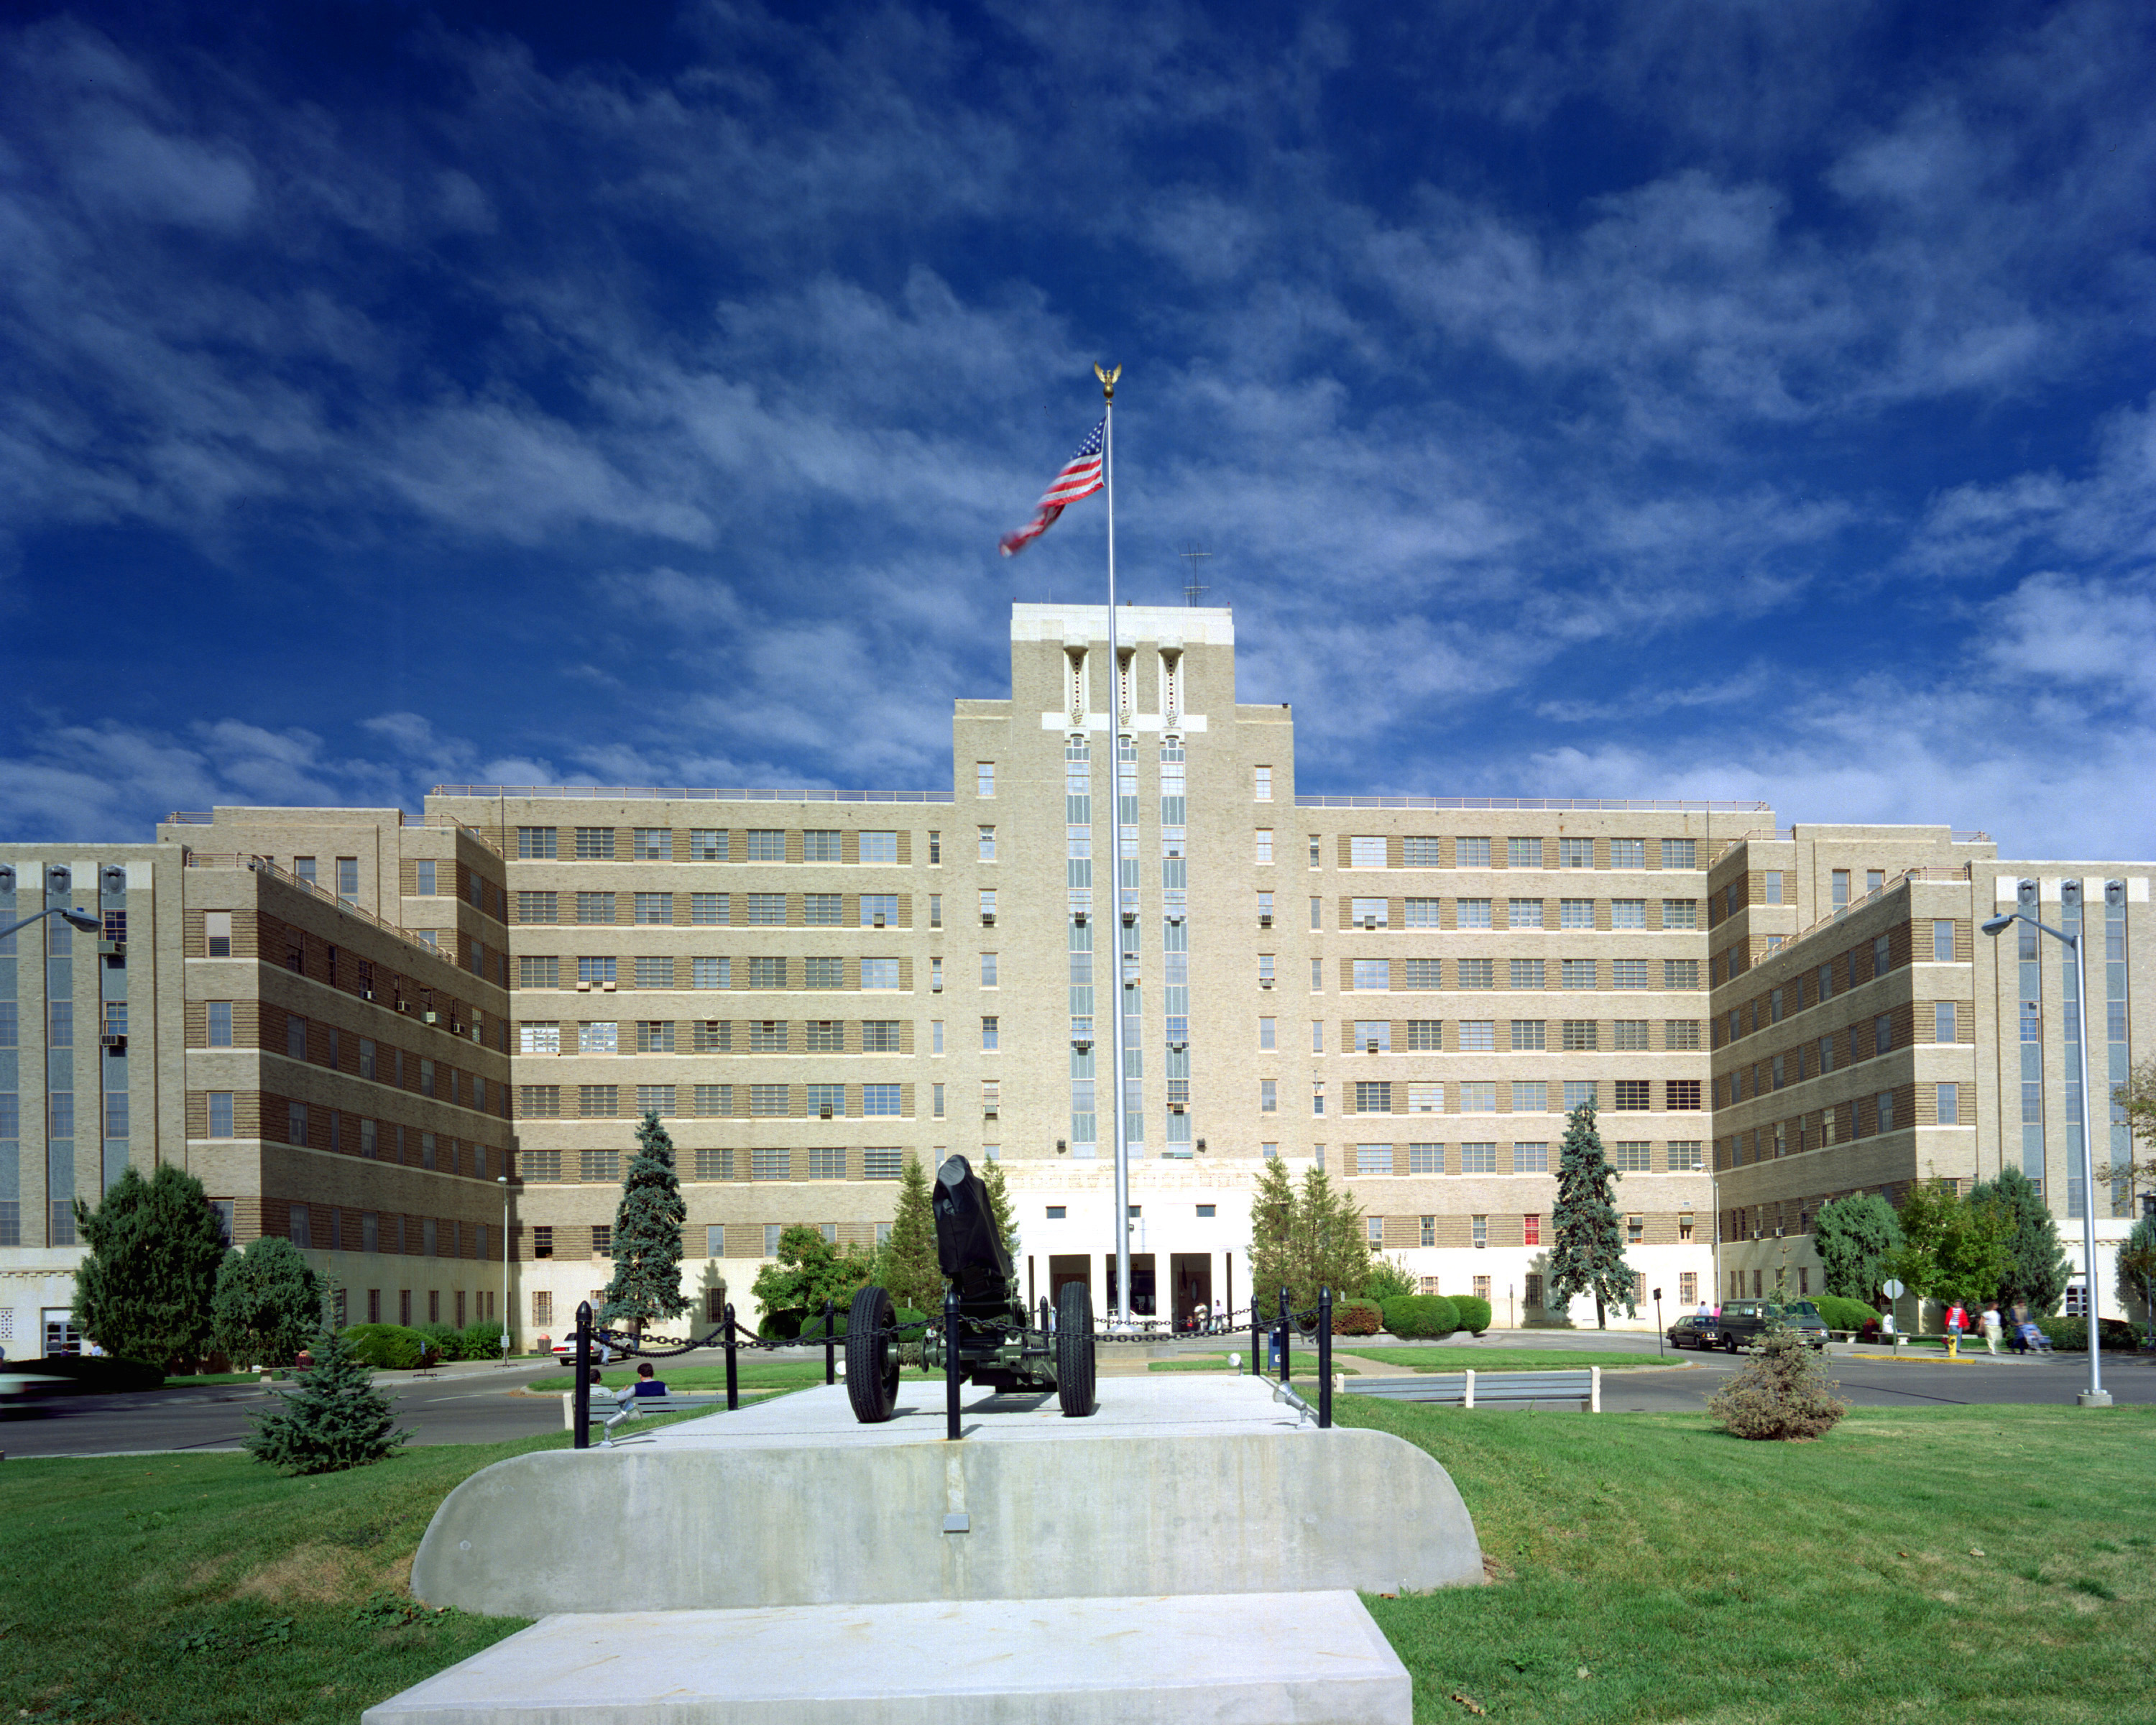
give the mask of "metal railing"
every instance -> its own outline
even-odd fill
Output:
[[[1294,800],[1297,808],[1322,808],[1508,812],[1607,812],[1757,813],[1768,811],[1770,805],[1763,802],[1681,799],[1618,799],[1505,798],[1449,798],[1407,795],[1296,795]]]
[[[213,811],[176,811],[169,812],[160,824],[211,825],[215,823]]]
[[[239,868],[271,876],[398,940],[455,970],[462,976],[470,976],[448,952],[329,891],[282,869],[270,859],[250,854],[209,854],[188,850],[184,853],[183,864],[187,868]],[[485,981],[475,976],[474,982]]]
[[[937,792],[830,789],[711,788],[684,787],[454,785],[434,786],[429,796],[497,798],[782,802],[851,803],[948,803],[955,800],[952,793]]]
[[[1964,865],[1956,867],[1919,865],[1900,871],[1861,897],[1829,913],[1789,937],[1782,950],[1792,948],[1815,933],[1844,920],[1856,911],[1880,900],[1911,881],[1968,882],[1974,877],[1971,865]]]

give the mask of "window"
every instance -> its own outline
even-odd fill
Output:
[[[669,956],[643,955],[634,960],[634,977],[637,988],[672,988],[674,982],[674,960]]]
[[[789,1050],[789,1025],[787,1021],[752,1020],[749,1026],[749,1052],[753,1053],[782,1053]]]
[[[670,925],[674,921],[673,895],[670,892],[638,892],[634,895],[633,916],[635,923],[645,925]]]
[[[1697,989],[1699,986],[1698,961],[1695,959],[1663,961],[1664,988],[1668,989]]]
[[[859,857],[863,865],[896,865],[898,861],[898,834],[894,830],[863,831],[860,836]],[[940,834],[932,833],[930,836],[930,862],[940,863]]]
[[[1496,1084],[1493,1081],[1466,1081],[1459,1085],[1460,1110],[1462,1113],[1496,1113],[1497,1106]]]
[[[1612,927],[1618,929],[1644,929],[1646,926],[1646,901],[1643,899],[1617,899],[1611,901]]]
[[[1404,926],[1409,928],[1436,929],[1441,927],[1441,901],[1435,898],[1410,897],[1405,900],[1404,910]],[[1314,907],[1318,901],[1312,900]]]
[[[1313,993],[1322,993],[1324,988],[1323,963],[1322,959],[1313,957],[1311,962],[1311,972],[1310,988]]]
[[[1457,1024],[1458,1046],[1461,1051],[1495,1051],[1495,1020],[1463,1020]]]
[[[1650,1080],[1620,1080],[1614,1082],[1614,1109],[1618,1111],[1644,1111],[1650,1107]]]
[[[1593,958],[1564,959],[1561,961],[1561,986],[1569,990],[1592,989],[1597,986],[1596,963]]]
[[[1959,1118],[1959,1085],[1954,1082],[1939,1082],[1936,1087],[1937,1122],[1941,1125],[1958,1125],[1961,1123]]]
[[[1258,765],[1254,768],[1254,801],[1272,801],[1272,768],[1267,765]]]
[[[588,1085],[579,1086],[579,1117],[588,1118],[613,1118],[619,1112],[618,1086],[612,1085]]]
[[[871,1147],[862,1150],[863,1178],[870,1179],[899,1179],[902,1171],[902,1151],[897,1147]]]
[[[517,855],[520,859],[552,859],[556,857],[557,829],[552,827],[519,826],[517,832]]]
[[[1408,1084],[1408,1112],[1436,1114],[1444,1112],[1444,1084],[1440,1081],[1415,1081]]]
[[[1763,870],[1761,875],[1763,903],[1777,906],[1784,901],[1784,875],[1781,870]]]
[[[1260,829],[1255,831],[1255,861],[1260,865],[1270,865],[1273,861],[1273,829]],[[1316,860],[1313,840],[1313,865]]]
[[[803,834],[803,861],[808,863],[838,863],[843,860],[843,841],[840,831],[834,829],[807,829]]]
[[[933,1020],[931,1024],[931,1050],[933,1055],[941,1055],[945,1052],[944,1043],[944,1020]]]
[[[1697,1050],[1701,1047],[1701,1025],[1698,1020],[1664,1020],[1664,1047],[1667,1051]]]
[[[1661,841],[1661,864],[1663,870],[1697,868],[1697,841],[1691,839],[1665,839]]]
[[[1512,1087],[1512,1107],[1514,1113],[1544,1112],[1548,1111],[1548,1086],[1546,1081],[1513,1081]]]
[[[1698,1171],[1704,1169],[1702,1141],[1672,1141],[1666,1147],[1667,1167],[1670,1172]]]
[[[1275,980],[1275,954],[1265,953],[1258,955],[1258,972],[1260,985],[1265,988],[1273,986]]]
[[[1365,1053],[1389,1053],[1391,1050],[1390,1021],[1358,1021],[1355,1025],[1354,1049]]]
[[[1385,839],[1381,835],[1350,836],[1350,866],[1358,869],[1383,868],[1387,866],[1387,846]]]
[[[675,1026],[671,1021],[637,1021],[635,1026],[635,1045],[638,1052],[657,1052],[671,1053],[675,1051]]]
[[[783,862],[786,859],[785,832],[780,829],[750,829],[747,834],[747,860],[752,862],[762,861]]]
[[[1882,1014],[1876,1016],[1873,1022],[1873,1039],[1875,1054],[1884,1054],[1891,1050],[1892,1044],[1892,1025],[1891,1014]]]
[[[1894,1112],[1894,1096],[1892,1091],[1879,1092],[1876,1099],[1877,1131],[1883,1134],[1895,1130]]]
[[[752,1180],[783,1180],[791,1178],[791,1152],[784,1147],[763,1147],[751,1149],[751,1176]],[[777,1242],[772,1241],[767,1250],[775,1250]]]
[[[1366,1237],[1368,1245],[1373,1249],[1381,1250],[1383,1245],[1383,1218],[1370,1216],[1365,1219]]]
[[[805,1088],[806,1109],[811,1117],[843,1119],[846,1114],[844,1087],[843,1084],[809,1084]]]
[[[1568,869],[1590,869],[1594,867],[1594,842],[1591,839],[1568,838],[1559,839],[1559,867]]]
[[[1357,991],[1387,991],[1390,988],[1389,961],[1379,959],[1355,959],[1352,963],[1353,988]]]
[[[575,829],[575,855],[579,860],[614,860],[616,835],[612,828],[579,827]]]
[[[699,1084],[694,1087],[695,1112],[704,1117],[728,1117],[733,1114],[733,1086],[730,1085]]]
[[[561,1112],[560,1086],[547,1085],[524,1085],[518,1087],[517,1112],[520,1117],[547,1118],[558,1117]]]
[[[863,1115],[868,1117],[899,1117],[901,1112],[901,1086],[897,1084],[870,1084],[862,1086]]]
[[[1460,1146],[1461,1173],[1495,1173],[1496,1170],[1496,1143],[1492,1142],[1463,1142]]]
[[[1359,1144],[1355,1147],[1355,1173],[1359,1176],[1390,1175],[1394,1170],[1393,1146],[1387,1144]]]
[[[1457,983],[1461,989],[1490,989],[1495,987],[1495,960],[1489,958],[1462,958],[1456,962]]]
[[[1358,1081],[1354,1084],[1355,1109],[1358,1113],[1390,1113],[1392,1110],[1392,1086],[1389,1081]]]
[[[783,1084],[754,1084],[748,1086],[750,1094],[750,1112],[752,1117],[783,1117],[791,1115],[790,1087]]]
[[[1438,959],[1410,959],[1404,960],[1404,988],[1411,990],[1435,990],[1442,988],[1441,961]]]
[[[996,859],[996,838],[994,826],[983,824],[978,828],[978,860],[984,862],[993,862]]]
[[[1410,1051],[1441,1051],[1443,1046],[1442,1035],[1442,1021],[1414,1019],[1407,1022],[1407,1046]]]
[[[559,987],[559,960],[557,956],[525,955],[519,957],[519,986],[526,988],[553,988]]]
[[[208,1092],[208,1113],[207,1136],[213,1139],[228,1139],[234,1137],[234,1092]]]
[[[986,1015],[981,1019],[981,1047],[983,1051],[998,1051],[999,1045],[999,1027],[998,1016]]]
[[[844,962],[841,957],[811,957],[804,960],[804,987],[810,989],[829,990],[844,988]]]
[[[580,1026],[578,1052],[586,1054],[598,1053],[613,1054],[619,1051],[618,1024],[611,1022],[591,1022]],[[422,1060],[422,1089],[431,1095],[431,1063]]]
[[[655,1112],[662,1117],[671,1117],[676,1113],[675,1101],[676,1086],[670,1085],[639,1085],[637,1088],[637,1110],[639,1116]]]
[[[979,896],[979,914],[983,926],[993,925],[997,910],[996,889],[983,889]]]
[[[1560,928],[1592,930],[1595,927],[1594,901],[1584,898],[1565,898],[1560,901]]]
[[[1568,1112],[1579,1107],[1598,1106],[1598,1081],[1591,1080],[1571,1080],[1563,1081],[1563,1099],[1565,1110]]]
[[[900,987],[899,961],[896,957],[863,958],[860,962],[860,988],[865,990],[896,991]]]
[[[1596,1020],[1564,1020],[1562,1026],[1561,1045],[1565,1051],[1594,1051],[1598,1048],[1599,1028]]]
[[[730,834],[724,829],[690,829],[688,839],[688,857],[691,861],[724,861],[727,860]]]
[[[561,1049],[560,1024],[554,1021],[526,1021],[519,1025],[519,1052],[527,1055],[559,1055]]]
[[[673,854],[673,836],[670,829],[661,828],[636,828],[633,831],[632,855],[635,860],[670,860]]]
[[[1515,1142],[1513,1147],[1513,1173],[1546,1173],[1548,1170],[1548,1145],[1547,1141]],[[1536,1244],[1531,1238],[1526,1244]]]
[[[1612,988],[1615,989],[1644,990],[1649,988],[1649,960],[1619,958],[1611,962]]]
[[[1259,1029],[1259,1045],[1261,1050],[1270,1051],[1276,1049],[1276,1019],[1272,1017],[1260,1017],[1258,1022]]]
[[[229,957],[232,954],[231,914],[228,910],[204,912],[203,925],[206,957]]]
[[[1277,1111],[1277,1081],[1270,1077],[1260,1080],[1260,1112],[1271,1113]]]
[[[1645,1173],[1651,1169],[1651,1145],[1647,1141],[1613,1141],[1610,1148],[1612,1166],[1620,1172]]]
[[[1544,927],[1545,903],[1542,899],[1514,897],[1508,901],[1508,924],[1513,929],[1539,929]]]
[[[1876,977],[1884,974],[1891,966],[1891,951],[1889,937],[1883,934],[1875,938],[1872,946],[1872,976]]]
[[[615,894],[605,891],[580,891],[576,895],[577,920],[579,924],[612,924],[615,920]]]
[[[1443,1145],[1435,1143],[1411,1143],[1409,1147],[1409,1173],[1414,1174],[1441,1174],[1445,1172]],[[1426,1239],[1424,1244],[1435,1243]]]
[[[1830,908],[1836,910],[1845,908],[1850,901],[1850,870],[1836,869],[1830,872]]]
[[[1663,902],[1662,925],[1665,930],[1696,929],[1698,926],[1697,901],[1690,899],[1676,900],[1665,899]]]
[[[880,1019],[862,1021],[862,1051],[865,1053],[896,1053],[901,1051],[901,1021]],[[840,1027],[834,1022],[828,1027],[835,1041]]]
[[[1351,917],[1353,927],[1366,928],[1382,928],[1389,927],[1389,901],[1383,898],[1358,897],[1351,900]]]
[[[1510,1022],[1510,1046],[1513,1051],[1541,1051],[1547,1048],[1547,1021],[1516,1019]]]
[[[1665,1106],[1667,1111],[1697,1111],[1702,1108],[1702,1081],[1697,1079],[1666,1081],[1665,1086]]]
[[[1464,898],[1456,901],[1456,924],[1460,929],[1486,929],[1493,927],[1493,901],[1487,898]],[[1435,901],[1424,901],[1435,906]]]

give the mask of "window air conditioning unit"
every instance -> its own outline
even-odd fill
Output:
[[[98,942],[97,952],[102,957],[125,957],[126,943],[124,940],[101,940]]]
[[[1260,982],[1260,988],[1270,990],[1274,986],[1274,980],[1270,978],[1261,978]]]
[[[375,993],[372,989],[362,989],[361,993],[362,999],[372,1004],[376,999]]]
[[[438,1024],[439,1021],[439,1014],[434,1009],[428,1009],[422,1013],[423,1022],[429,1025]]]
[[[1178,912],[1170,914],[1167,918],[1167,922],[1172,926],[1181,926],[1184,921],[1183,914]]]
[[[999,1118],[999,1115],[998,1108],[994,1106],[988,1106],[983,1109],[983,1118],[987,1120],[994,1120]]]
[[[1171,1104],[1169,1110],[1172,1114],[1181,1115],[1186,1111],[1184,1105],[1179,1104]]]
[[[832,1106],[829,1103],[819,1105],[819,1119],[828,1121],[834,1117]]]
[[[1367,931],[1373,931],[1377,925],[1376,919],[1373,915],[1366,915],[1363,921],[1363,927]]]
[[[1375,1055],[1380,1051],[1380,1045],[1377,1040],[1370,1040],[1366,1042],[1366,1054]]]
[[[886,915],[880,912],[875,915],[873,926],[877,928],[882,928],[886,927]]]
[[[1075,926],[1083,927],[1088,925],[1089,913],[1082,909],[1073,911],[1073,920]]]
[[[1270,913],[1261,913],[1259,919],[1260,928],[1270,928],[1273,925],[1273,916]]]
[[[1083,1054],[1091,1052],[1093,1045],[1092,1039],[1088,1038],[1073,1039],[1072,1046],[1075,1051]]]
[[[581,979],[575,984],[577,992],[590,992],[593,986],[592,983],[587,979]]]
[[[127,1039],[125,1033],[105,1032],[100,1034],[100,1044],[103,1048],[113,1050],[124,1051],[126,1046]]]
[[[617,984],[613,979],[605,979],[600,984],[601,989],[604,992],[615,992]]]
[[[981,913],[981,920],[983,927],[993,927],[996,923],[996,913],[992,911],[985,911]]]

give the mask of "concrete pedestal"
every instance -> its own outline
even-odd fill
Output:
[[[553,1616],[365,1712],[362,1725],[1407,1725],[1412,1715],[1410,1676],[1352,1593],[1322,1592],[1144,1598]]]

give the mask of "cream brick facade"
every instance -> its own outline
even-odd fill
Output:
[[[1440,1291],[1486,1293],[1501,1325],[1592,1321],[1540,1303],[1558,1146],[1570,1101],[1595,1096],[1643,1293],[1661,1289],[1664,1313],[1786,1269],[1815,1278],[1805,1229],[1822,1196],[1942,1173],[1971,1178],[2020,1151],[2017,967],[1969,930],[2015,867],[1943,828],[1776,826],[1764,805],[1301,795],[1289,708],[1237,700],[1232,618],[1224,610],[1123,608],[1122,665],[1111,670],[1103,608],[1024,604],[1013,608],[1011,698],[956,703],[951,794],[440,787],[417,822],[393,809],[236,809],[173,818],[152,846],[11,847],[21,905],[63,855],[82,881],[110,860],[127,870],[130,1160],[185,1159],[233,1209],[235,1237],[300,1228],[361,1315],[484,1317],[501,1295],[506,1189],[511,1327],[523,1343],[560,1329],[610,1274],[604,1248],[638,1113],[658,1106],[677,1145],[688,1214],[684,1286],[702,1317],[748,1290],[778,1228],[802,1222],[868,1244],[894,1214],[900,1158],[999,1159],[1019,1207],[1022,1275],[1034,1298],[1077,1276],[1112,1304],[1111,986],[1127,989],[1134,1296],[1142,1314],[1248,1306],[1249,1194],[1268,1155],[1337,1174],[1370,1218],[1374,1243]],[[44,983],[23,938],[15,1061],[17,1239],[0,1253],[17,1343],[66,1297],[74,1249],[49,1235]],[[2088,865],[2139,883],[2122,942],[2133,1045],[2145,1045],[2147,865]],[[1897,1029],[1887,1053],[1799,1076],[1782,1043],[1872,1029],[1883,1014]],[[2053,1034],[2042,1049],[2046,1187],[2065,1212],[2066,1091]],[[1907,958],[1799,1009],[1798,979],[1882,937]],[[1124,737],[1125,923],[1111,891],[1107,809],[1116,735]],[[210,1094],[232,1096],[244,1133],[206,1136]],[[231,1005],[234,1046],[205,1045],[210,1001]],[[203,916],[231,917],[231,956],[203,950]],[[2056,956],[2041,960],[2046,1025],[2059,1024]],[[1967,1086],[1962,1121],[1935,1118],[1942,1082]],[[1944,999],[1958,1003],[1953,1045],[1924,1043]],[[69,973],[79,1013],[100,1009],[88,969]],[[1954,959],[1928,957],[1936,922],[1953,923]],[[1880,1091],[1896,1095],[1892,1131],[1876,1129]]]

